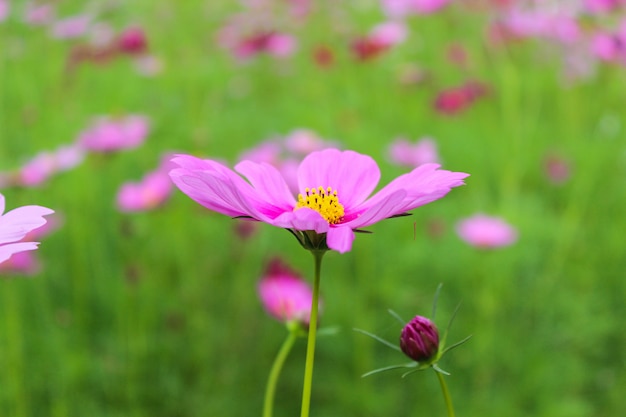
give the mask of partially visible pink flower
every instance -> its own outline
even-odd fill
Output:
[[[10,5],[8,1],[9,0],[0,0],[0,22],[4,21],[8,17],[10,10]]]
[[[296,156],[303,156],[315,151],[322,150],[329,147],[335,147],[338,145],[334,142],[326,141],[315,132],[308,129],[296,129],[289,133],[284,139],[284,146],[287,151]]]
[[[378,25],[372,28],[368,35],[356,39],[352,42],[351,49],[358,59],[363,60],[367,60],[375,57],[386,51],[395,45],[404,42],[408,34],[408,30],[402,22],[390,21]]]
[[[617,31],[613,32],[598,32],[593,35],[591,41],[591,51],[602,60],[606,61],[619,63],[626,66],[626,18],[621,24]]]
[[[626,1],[622,0],[585,0],[583,1],[585,9],[591,13],[607,13],[611,12],[621,6],[626,6]]]
[[[381,0],[381,4],[384,12],[390,17],[395,18],[402,18],[414,14],[428,14],[436,12],[448,4],[452,0]]]
[[[40,185],[46,181],[53,175],[59,172],[70,170],[80,164],[84,159],[84,151],[75,145],[63,146],[52,152],[41,152],[22,166],[18,171],[14,178],[14,185],[29,187]]]
[[[91,16],[85,15],[78,15],[75,16],[56,21],[52,26],[52,36],[58,39],[68,39],[80,37],[87,32],[92,21]]]
[[[278,320],[285,323],[296,322],[308,325],[310,318],[313,294],[310,286],[300,275],[293,271],[279,259],[275,258],[269,264],[263,276],[258,285],[258,291],[263,306],[268,313]]]
[[[313,250],[331,249],[343,253],[351,250],[355,235],[354,230],[364,228],[384,219],[396,216],[443,197],[453,188],[464,184],[463,180],[469,174],[439,170],[437,164],[423,165],[404,175],[400,176],[371,196],[380,179],[380,171],[377,164],[371,157],[352,151],[340,151],[336,149],[326,149],[308,154],[298,167],[297,175],[299,194],[297,199],[292,194],[286,181],[277,169],[270,164],[242,161],[235,166],[236,171],[245,176],[249,182],[227,167],[213,160],[204,160],[188,155],[180,155],[172,160],[180,167],[170,172],[170,176],[177,187],[195,201],[209,209],[231,217],[245,217],[290,230],[305,248]]]
[[[517,232],[515,228],[499,217],[493,217],[482,214],[477,214],[458,223],[456,229],[458,234],[461,239],[473,246],[481,248],[494,248],[508,246],[516,242],[517,238]]]
[[[440,159],[437,150],[436,142],[431,138],[426,137],[413,144],[404,138],[397,139],[389,145],[388,153],[392,163],[403,166],[414,168],[427,163],[440,163]]]
[[[152,210],[162,205],[169,197],[172,191],[173,185],[167,173],[156,171],[148,174],[138,183],[129,182],[122,185],[117,195],[117,206],[120,211],[125,212],[134,212]]]
[[[79,146],[86,150],[101,152],[108,152],[137,147],[143,143],[149,131],[149,123],[146,117],[135,115],[131,115],[119,118],[102,117],[98,119],[86,130],[81,133],[78,140]]]
[[[31,25],[44,25],[48,24],[52,22],[54,18],[54,9],[52,4],[46,3],[42,4],[36,3],[29,3],[26,7],[24,18],[25,22]]]
[[[8,259],[4,262],[0,263],[0,274],[6,273],[7,274],[33,275],[39,272],[41,265],[34,251],[16,252]],[[59,218],[55,215],[48,218],[44,225],[30,231],[21,241],[27,242],[40,239],[46,236],[59,226]]]
[[[37,249],[38,242],[22,241],[29,232],[42,226],[46,223],[45,216],[53,213],[53,210],[44,207],[31,205],[17,208],[5,213],[5,197],[0,193],[0,263],[4,262],[14,254],[20,252]]]
[[[290,35],[273,31],[261,31],[251,35],[237,39],[230,48],[235,57],[242,59],[248,59],[258,54],[265,53],[277,57],[286,57],[292,54],[296,48],[296,41],[294,37]]]
[[[469,81],[458,87],[451,87],[443,90],[438,94],[433,103],[435,110],[442,114],[453,115],[462,112],[472,105],[476,100],[486,95],[488,91],[487,87],[482,83],[474,81]]]

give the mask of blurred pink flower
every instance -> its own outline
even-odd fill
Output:
[[[134,26],[136,27],[130,27],[122,31],[119,35],[116,42],[119,50],[123,53],[131,55],[140,55],[146,53],[148,49],[147,37],[143,29],[140,27]]]
[[[98,119],[86,130],[81,133],[77,142],[83,149],[98,152],[108,152],[137,147],[143,143],[149,131],[149,123],[147,118],[139,115],[131,115],[123,117],[117,118],[106,117],[102,117]]]
[[[264,309],[272,316],[283,323],[296,322],[308,325],[310,318],[311,305],[313,297],[312,290],[309,284],[287,266],[280,259],[276,258],[271,260],[263,276],[258,285],[258,292]]]
[[[461,239],[473,246],[481,248],[496,248],[510,245],[516,242],[517,238],[517,231],[510,225],[502,219],[497,217],[492,217],[481,214],[477,214],[458,223],[456,229],[458,234]]]
[[[448,88],[443,90],[438,94],[433,103],[433,106],[436,111],[442,114],[453,115],[462,112],[472,105],[476,100],[486,95],[488,91],[487,86],[479,82],[473,81],[469,81],[460,86]]]
[[[315,132],[308,129],[296,129],[286,135],[284,139],[284,146],[285,150],[295,156],[303,156],[315,151],[322,150],[331,147],[337,147],[337,143],[330,141],[326,141]]]
[[[263,53],[278,57],[286,57],[290,55],[295,51],[296,45],[296,40],[290,35],[278,33],[273,30],[268,32],[260,32],[238,40],[231,50],[236,57],[242,59],[250,58],[258,54]]]
[[[413,14],[428,14],[436,12],[448,4],[452,0],[381,0],[381,5],[384,13],[393,18],[401,18]]]
[[[41,4],[37,3],[28,3],[24,15],[24,21],[31,25],[45,25],[51,23],[53,20],[55,11],[53,5],[48,3]]]
[[[591,13],[609,13],[613,11],[617,8],[621,6],[626,6],[626,0],[583,0],[583,3],[586,10]]]
[[[591,39],[591,52],[602,60],[626,65],[626,20],[625,18],[616,32],[598,32],[594,34]]]
[[[38,154],[19,169],[13,180],[14,184],[18,186],[29,187],[41,185],[53,175],[59,172],[70,170],[80,164],[84,159],[84,151],[77,146],[73,145],[63,146],[52,152],[42,152]]]
[[[28,233],[44,225],[46,222],[45,216],[53,213],[53,210],[43,207],[34,205],[19,207],[4,214],[5,206],[5,197],[0,193],[0,263],[4,262],[14,254],[20,252],[37,249],[38,242],[22,241]]]
[[[376,57],[389,49],[395,45],[404,42],[408,34],[408,30],[402,22],[390,21],[374,26],[368,35],[355,39],[351,45],[352,51],[359,60],[367,60]]]
[[[117,195],[117,206],[120,211],[125,212],[135,212],[151,210],[161,206],[169,197],[174,186],[166,172],[156,171],[147,174],[140,182],[136,183],[129,182],[122,185]]]
[[[544,159],[544,171],[550,182],[554,184],[559,185],[564,183],[568,181],[571,176],[571,166],[569,162],[563,158],[555,155],[551,155]]]
[[[62,19],[53,23],[52,28],[52,36],[58,39],[69,39],[79,37],[87,33],[92,20],[91,16],[85,15],[79,15]]]
[[[0,22],[4,21],[8,17],[10,10],[10,5],[8,0],[0,0]]]
[[[437,150],[436,142],[430,138],[424,138],[413,144],[404,138],[400,138],[392,142],[389,146],[388,151],[391,162],[398,165],[414,168],[427,163],[440,163],[440,159]]]
[[[257,163],[245,160],[237,164],[235,170],[247,178],[249,182],[227,167],[213,160],[204,160],[188,155],[180,155],[172,160],[180,167],[169,172],[171,177],[177,187],[195,201],[209,209],[231,217],[242,217],[267,223],[291,231],[305,248],[313,250],[331,249],[343,253],[351,250],[356,230],[369,226],[387,218],[398,216],[418,207],[441,198],[453,188],[464,184],[463,180],[469,174],[439,170],[437,164],[423,165],[404,175],[400,176],[371,196],[380,179],[380,171],[377,164],[371,157],[352,151],[340,151],[336,149],[326,149],[308,154],[298,167],[297,176],[300,193],[296,199],[291,192],[286,181],[276,168],[266,163]]]

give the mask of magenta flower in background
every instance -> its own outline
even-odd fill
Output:
[[[370,197],[380,178],[380,171],[377,164],[371,157],[352,151],[340,151],[332,148],[309,154],[300,164],[297,171],[298,186],[300,193],[296,199],[290,191],[286,181],[277,169],[269,164],[242,161],[235,166],[235,170],[247,178],[247,182],[233,170],[213,160],[204,160],[188,155],[180,155],[172,160],[180,167],[169,172],[177,187],[195,201],[209,209],[233,217],[243,217],[290,230],[305,248],[312,250],[322,250],[331,249],[343,253],[350,250],[355,236],[354,230],[369,226],[383,219],[403,215],[408,211],[443,197],[454,187],[464,184],[463,180],[469,174],[439,170],[439,164],[425,164],[397,178]]]
[[[414,168],[427,163],[440,163],[440,159],[437,150],[436,142],[431,138],[426,137],[414,143],[412,143],[403,138],[397,139],[390,144],[388,148],[389,157],[392,163],[403,166]]]
[[[141,27],[129,27],[120,33],[116,42],[117,44],[117,48],[123,53],[131,55],[140,55],[146,53],[148,49],[148,44],[146,35],[144,31]]]
[[[571,175],[571,163],[564,158],[557,155],[548,155],[544,160],[544,171],[546,175],[550,182],[556,185],[560,185],[566,182],[570,179]]]
[[[86,130],[81,133],[78,139],[78,145],[87,150],[99,152],[110,152],[125,149],[129,149],[137,147],[143,143],[149,131],[149,123],[147,118],[139,115],[131,115],[117,118],[106,117],[102,117],[98,119]]]
[[[53,210],[44,207],[31,205],[17,208],[5,213],[5,197],[0,193],[0,263],[4,262],[14,254],[20,252],[37,249],[38,242],[30,242],[22,241],[28,233],[44,225],[46,222],[45,216],[53,213]]]
[[[598,32],[593,35],[591,39],[591,52],[604,61],[615,62],[626,66],[626,18],[621,24],[617,31],[613,33],[609,32]]]
[[[258,291],[263,307],[272,316],[283,323],[297,322],[308,325],[310,317],[312,300],[313,296],[311,287],[300,275],[293,271],[279,259],[275,258],[269,264],[264,275],[258,285]]]
[[[488,216],[481,214],[477,214],[458,223],[456,229],[458,234],[461,239],[473,246],[481,248],[494,248],[508,246],[516,242],[517,238],[517,232],[514,228],[501,218]]]

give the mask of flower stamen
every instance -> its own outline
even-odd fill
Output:
[[[311,208],[319,213],[330,224],[336,224],[340,222],[344,215],[344,208],[337,198],[337,191],[329,187],[325,189],[322,186],[310,189],[305,187],[305,197],[302,193],[298,195],[298,201],[294,209],[295,210],[305,207]]]

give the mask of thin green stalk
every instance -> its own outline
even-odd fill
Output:
[[[444,376],[441,372],[435,371],[439,380],[442,392],[446,406],[448,417],[454,417],[455,415],[450,394],[445,381]]]
[[[311,392],[314,361],[318,315],[318,306],[320,279],[321,262],[325,251],[317,251],[313,250],[312,253],[314,257],[315,264],[314,271],[314,277],[313,294],[308,334],[306,360],[305,367],[301,412],[301,417],[308,417],[309,413]]]
[[[265,395],[263,413],[263,417],[272,417],[274,398],[278,379],[282,369],[282,367],[297,338],[297,331],[291,330],[283,343],[275,359],[269,374]]]

